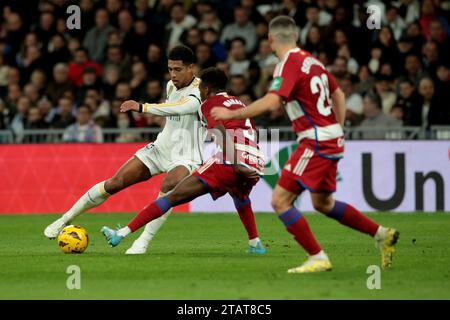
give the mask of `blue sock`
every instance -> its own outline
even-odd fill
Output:
[[[162,197],[155,200],[155,204],[159,207],[162,213],[163,214],[167,212],[172,206],[172,205],[168,199],[166,198],[168,197]]]
[[[345,213],[346,208],[347,204],[336,200],[334,206],[331,211],[327,214],[327,216],[338,221],[340,221]]]
[[[302,217],[302,215],[295,207],[291,207],[291,208],[279,215],[278,216],[278,217],[283,223],[286,227],[288,227],[293,224],[297,221]]]

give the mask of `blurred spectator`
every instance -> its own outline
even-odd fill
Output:
[[[236,37],[231,42],[230,53],[228,57],[228,62],[230,65],[230,75],[247,75],[247,71],[250,63],[250,61],[247,57],[245,46],[246,40],[240,37]]]
[[[406,26],[406,24],[404,20],[398,13],[398,9],[395,5],[391,5],[387,8],[386,13],[386,21],[388,25],[391,29],[393,33],[395,40],[399,40]]]
[[[99,77],[102,69],[100,65],[96,63],[89,59],[88,52],[85,48],[80,48],[75,51],[73,62],[69,63],[68,73],[69,79],[78,87],[82,86],[83,80],[83,74],[86,68],[93,68]]]
[[[415,86],[413,82],[408,79],[404,79],[399,84],[399,98],[397,103],[401,105],[403,108],[405,116],[404,121],[405,125],[411,126],[416,125],[420,120],[418,122],[416,115],[416,110],[421,110],[420,101],[420,97],[416,90],[415,91]]]
[[[306,44],[307,38],[307,36],[310,30],[313,26],[318,26],[319,22],[319,15],[320,11],[318,7],[312,4],[307,7],[306,12],[306,23],[303,27],[300,32],[300,41],[302,44]],[[289,2],[293,2],[291,1],[286,1]]]
[[[218,38],[218,34],[216,30],[212,28],[210,28],[203,31],[203,41],[208,45],[209,45],[216,60],[221,61],[223,61],[227,59],[227,51],[223,45],[220,42]]]
[[[76,123],[73,124],[66,128],[63,137],[63,141],[68,142],[90,142],[103,143],[103,134],[101,128],[92,121],[92,116],[91,109],[83,104],[79,106],[76,118]]]
[[[39,110],[37,107],[33,107],[29,109],[27,117],[27,121],[25,127],[27,129],[43,129],[48,128],[48,124],[43,120]]]
[[[363,113],[363,99],[360,93],[354,91],[353,84],[350,76],[343,78],[339,84],[346,97],[346,125],[353,126],[359,124],[361,120]]]
[[[401,126],[401,122],[393,118],[389,115],[382,112],[381,100],[379,96],[375,93],[369,93],[364,96],[364,106],[363,111],[364,115],[364,119],[361,123],[360,127],[370,129],[396,127]],[[362,136],[364,140],[365,139],[385,139],[385,132],[375,130],[373,131],[364,132]]]
[[[91,28],[87,33],[85,37],[83,42],[83,46],[88,50],[90,56],[94,61],[99,62],[103,62],[104,58],[104,54],[107,43],[107,39],[108,35],[114,28],[109,24],[109,15],[107,10],[103,9],[97,9],[95,16],[95,27]]]
[[[190,48],[195,52],[196,51],[196,47],[202,42],[202,35],[200,29],[199,29],[195,26],[187,30],[182,34],[180,39],[182,43]]]
[[[437,100],[435,92],[435,86],[433,82],[430,78],[424,78],[419,81],[418,91],[420,98],[417,103],[413,104],[411,109],[409,112],[410,114],[408,120],[408,125],[421,126],[427,128],[431,125],[436,124],[440,124],[442,120],[439,116],[442,116],[440,110],[443,106],[441,104],[442,102]]]
[[[404,111],[402,106],[398,104],[396,104],[392,106],[390,111],[389,113],[391,117],[403,123],[404,115]]]
[[[198,25],[199,29],[204,30],[211,29],[218,33],[222,28],[222,23],[213,10],[206,12],[202,15],[201,14],[201,19]]]
[[[17,144],[23,142],[24,137],[23,132],[26,126],[27,119],[29,110],[31,106],[30,99],[25,96],[20,96],[17,102],[17,111],[11,120],[10,127],[13,132],[15,137],[14,140]]]
[[[52,120],[51,125],[52,128],[62,129],[67,127],[72,124],[75,120],[75,119],[72,114],[72,100],[66,97],[61,97],[58,101],[57,111]]]
[[[142,19],[138,19],[134,24],[134,28],[124,40],[124,46],[129,53],[130,53],[132,57],[144,61],[146,56],[148,47],[150,43],[150,36],[147,23]]]
[[[130,81],[130,85],[132,90],[131,97],[135,100],[139,100],[145,95],[146,89],[147,72],[145,68],[145,65],[141,62],[137,62],[132,65],[132,77]]]
[[[150,44],[147,51],[147,58],[145,62],[144,62],[149,76],[163,80],[164,75],[167,71],[167,63],[166,58],[161,49],[161,48],[154,44]]]
[[[125,131],[121,131],[119,135],[115,138],[115,142],[135,142],[140,140],[140,136],[134,133]],[[117,128],[122,129],[127,129],[131,127],[132,127],[132,123],[127,113],[120,113],[116,116],[118,116],[117,121]]]
[[[210,46],[205,43],[202,43],[198,44],[195,52],[196,56],[197,63],[201,70],[206,68],[216,66],[216,61],[215,57],[212,53]]]
[[[68,66],[63,63],[59,63],[54,66],[53,71],[53,78],[50,82],[45,93],[51,100],[55,105],[59,99],[64,91],[68,90],[72,90],[75,88],[71,82],[68,77]]]
[[[186,14],[183,3],[175,3],[172,7],[170,11],[171,21],[166,27],[165,40],[165,47],[169,50],[173,47],[180,44],[180,38],[183,32],[187,30],[195,25],[197,21],[195,18],[188,14]]]
[[[131,77],[131,69],[129,57],[124,55],[122,48],[118,45],[111,45],[106,50],[106,60],[104,64],[103,64],[106,69],[112,65],[115,66],[119,69],[119,71],[122,79],[129,81]]]
[[[385,114],[389,114],[392,106],[393,106],[397,99],[396,93],[391,90],[389,82],[389,78],[383,75],[379,75],[376,77],[375,84],[375,91],[379,96],[381,100],[382,104],[382,109]]]
[[[222,33],[221,40],[222,43],[225,44],[234,39],[238,37],[245,39],[244,45],[247,53],[251,53],[256,47],[257,42],[256,34],[256,30],[254,24],[249,19],[249,14],[245,8],[239,6],[234,9],[234,23],[225,26]]]

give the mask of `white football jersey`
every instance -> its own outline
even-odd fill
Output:
[[[183,88],[177,89],[172,81],[168,81],[166,89],[166,102],[158,104],[143,104],[143,112],[166,117],[166,122],[162,132],[159,133],[154,144],[159,150],[163,154],[171,161],[179,159],[185,159],[200,164],[204,161],[202,152],[205,135],[205,131],[199,122],[198,113],[201,103],[199,88],[200,79],[195,77],[189,85]]]

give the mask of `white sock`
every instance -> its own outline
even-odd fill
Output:
[[[249,245],[253,247],[256,247],[257,243],[260,241],[259,237],[254,238],[249,240]]]
[[[144,230],[137,240],[141,241],[145,241],[147,243],[153,239],[153,238],[168,218],[172,211],[171,207],[167,212],[160,217],[146,224]],[[160,198],[166,195],[166,193],[160,192],[158,198]]]
[[[387,231],[388,229],[380,225],[374,237],[377,241],[386,239],[387,235]]]
[[[106,192],[104,186],[106,181],[104,181],[97,184],[92,187],[81,197],[79,199],[61,218],[66,224],[69,223],[79,215],[84,212],[90,209],[98,206],[105,201],[111,195]]]
[[[117,231],[117,234],[120,236],[125,237],[131,233],[130,227],[126,226],[122,228]]]
[[[318,260],[327,260],[329,259],[325,252],[322,249],[320,252],[314,255],[308,257],[311,259]]]

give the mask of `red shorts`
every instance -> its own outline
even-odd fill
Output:
[[[312,192],[323,192],[330,193],[336,191],[336,182],[337,166],[338,160],[332,160],[319,156],[310,146],[304,145],[299,145],[298,147],[290,157],[286,163],[282,171],[281,176],[278,181],[278,185],[291,192],[299,195],[305,188]]]
[[[211,158],[201,166],[191,174],[196,177],[207,186],[209,192],[214,200],[228,193],[232,194],[242,200],[247,198],[258,179],[254,180],[245,179],[235,173],[234,168],[230,165],[218,163],[219,160],[215,158]]]

